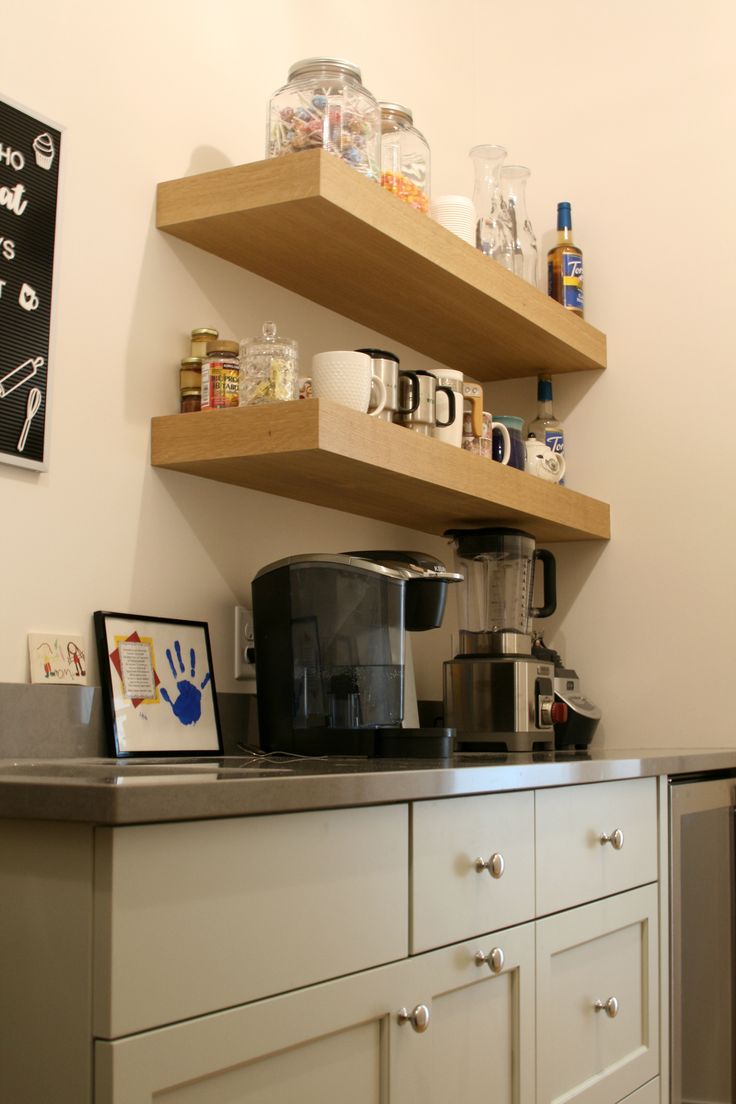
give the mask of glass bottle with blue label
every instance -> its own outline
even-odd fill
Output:
[[[553,412],[553,405],[552,382],[550,376],[542,375],[538,377],[537,395],[538,405],[537,418],[528,424],[527,433],[534,435],[538,441],[545,444],[558,455],[564,457],[565,453],[565,443],[564,428]],[[564,484],[564,477],[560,482]]]
[[[567,309],[583,317],[583,253],[572,241],[571,206],[569,202],[560,202],[557,206],[557,222],[558,244],[548,252],[548,294]]]

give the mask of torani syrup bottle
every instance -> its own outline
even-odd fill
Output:
[[[572,242],[571,206],[569,202],[560,202],[557,206],[557,222],[558,244],[548,252],[548,294],[567,309],[583,317],[583,252]]]
[[[538,409],[537,418],[530,422],[527,428],[528,434],[533,434],[538,441],[545,444],[557,454],[564,457],[565,451],[565,443],[564,428],[553,412],[553,403],[552,382],[550,376],[541,374],[538,378],[537,393]],[[564,478],[560,482],[564,484]]]

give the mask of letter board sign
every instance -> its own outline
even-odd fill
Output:
[[[49,363],[49,346],[55,230],[61,142],[60,129],[12,104],[0,100],[0,462],[41,470],[46,468],[45,449]]]

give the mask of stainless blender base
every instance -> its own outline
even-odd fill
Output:
[[[461,751],[504,750],[511,752],[527,752],[546,747],[554,748],[555,734],[552,724],[539,724],[542,707],[552,703],[554,668],[552,664],[525,657],[491,658],[466,656],[444,664],[444,723],[456,730],[456,749]]]

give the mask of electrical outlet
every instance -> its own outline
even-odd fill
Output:
[[[242,606],[235,606],[234,611],[234,676],[236,680],[246,680],[255,681],[256,675],[254,656],[254,637],[252,611]]]

